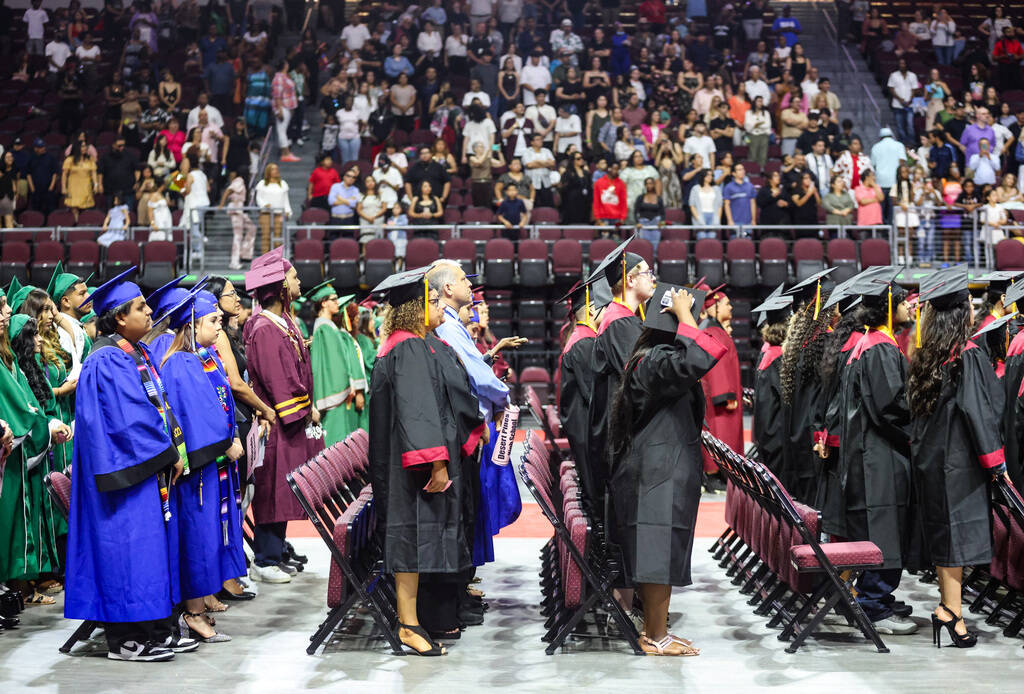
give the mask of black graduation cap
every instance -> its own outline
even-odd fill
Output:
[[[678,328],[678,321],[675,315],[670,311],[663,311],[664,308],[671,306],[671,298],[668,292],[681,289],[686,291],[693,295],[694,299],[691,311],[695,321],[699,319],[706,293],[702,290],[688,288],[666,283],[659,283],[653,295],[648,304],[644,322],[645,327],[672,333],[676,332]]]
[[[988,333],[1001,329],[1003,330],[1008,329],[1009,322],[1018,316],[1018,312],[1014,311],[992,321],[987,325],[978,330],[973,336],[972,339],[976,339]]]
[[[969,288],[968,269],[966,263],[951,267],[937,270],[922,280],[920,288],[920,301],[930,303],[937,311],[949,310],[966,302],[970,295]]]
[[[426,303],[427,290],[425,277],[430,268],[422,267],[397,273],[386,278],[372,290],[371,294],[381,294],[386,302],[395,307],[415,299],[421,299]]]
[[[898,304],[896,290],[892,285],[902,271],[902,267],[894,266],[873,266],[853,277],[849,292],[862,297],[866,305],[876,306],[888,300],[890,289],[894,292],[893,302]],[[900,301],[905,297],[906,292],[899,288],[898,296]]]
[[[640,255],[626,251],[627,246],[636,238],[636,233],[623,242],[604,258],[591,274],[587,281],[589,283],[600,277],[604,277],[609,287],[613,287],[622,280],[623,276],[630,271],[644,260]]]
[[[830,293],[828,299],[822,305],[822,309],[828,309],[842,302],[840,309],[840,313],[846,312],[859,301],[850,301],[850,299],[860,299],[860,296],[852,290],[859,275],[856,275],[841,282],[834,287]]]
[[[1024,298],[1024,281],[1014,283],[1005,291],[1004,306],[1010,307],[1017,302]]]
[[[787,319],[792,313],[792,297],[779,295],[770,295],[763,303],[752,310],[751,313],[758,315],[756,325],[759,327],[766,323],[776,323]]]
[[[817,273],[798,283],[785,292],[785,294],[794,296],[794,304],[800,304],[812,301],[814,302],[814,319],[817,320],[821,305],[821,300],[820,296],[822,280],[835,270],[835,268],[828,268]]]
[[[977,279],[982,282],[988,282],[987,292],[1005,294],[1009,287],[1015,284],[1014,280],[1024,274],[1024,271],[993,271]]]

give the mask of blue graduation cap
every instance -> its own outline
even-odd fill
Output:
[[[144,296],[138,285],[126,279],[137,271],[137,266],[132,266],[94,290],[78,308],[92,303],[94,312],[100,316],[107,312],[131,301],[136,298]]]
[[[194,319],[202,317],[218,310],[218,305],[214,295],[204,290],[208,280],[208,276],[196,284],[190,291],[180,290],[185,295],[176,303],[168,307],[153,323],[158,323],[167,320],[169,329],[176,331]]]
[[[184,297],[185,290],[176,293],[172,290],[178,289],[181,283],[188,275],[183,275],[174,279],[151,293],[145,300],[156,316],[165,313],[167,308],[180,302]]]

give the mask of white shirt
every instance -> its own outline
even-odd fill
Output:
[[[96,61],[100,56],[100,50],[99,46],[94,44],[92,48],[88,49],[83,45],[78,46],[75,53],[79,60],[86,61]]]
[[[81,372],[86,338],[86,334],[80,322],[72,316],[68,316],[72,326],[73,334],[69,334],[62,325],[57,325],[58,336],[61,347],[72,356],[72,365],[66,380],[77,380]]]
[[[524,168],[524,172],[535,189],[541,189],[550,187],[550,168]],[[531,162],[539,160],[547,160],[554,161],[555,158],[549,149],[542,147],[539,152],[535,152],[531,147],[522,155],[523,166],[526,167]]]
[[[524,0],[498,0],[498,18],[500,23],[507,24],[513,24],[522,16],[524,3]]]
[[[526,108],[525,117],[533,122],[535,130],[545,129],[551,126],[556,120],[557,114],[554,108],[548,104],[541,106],[535,104]],[[549,142],[553,141],[553,130],[544,137],[545,142]],[[545,121],[546,125],[541,125],[541,118]]]
[[[350,24],[343,28],[341,35],[341,39],[345,44],[348,51],[352,52],[361,50],[366,42],[372,37],[366,25],[361,23],[354,26]]]
[[[808,170],[815,175],[819,191],[822,197],[828,193],[831,187],[830,178],[834,163],[831,156],[826,152],[818,156],[812,152],[805,155]]]
[[[288,190],[289,190],[287,182],[283,180],[279,183],[267,183],[261,179],[257,184],[255,190],[255,202],[258,207],[267,207],[284,210],[286,217],[291,217],[292,211],[289,200]]]
[[[386,172],[379,167],[375,169],[372,175],[378,184],[378,193],[384,205],[389,208],[393,206],[399,199],[398,191],[401,191],[403,186],[403,178],[399,170],[394,166],[390,166]],[[381,185],[385,182],[391,186]]]
[[[1000,162],[999,157],[990,152],[987,157],[983,156],[980,152],[971,156],[966,167],[973,172],[973,180],[975,184],[979,186],[986,185],[995,185],[997,178],[997,173],[1000,169]]]
[[[186,122],[186,130],[190,130],[199,126],[199,116],[201,111],[206,112],[208,125],[215,126],[223,131],[224,127],[224,120],[222,115],[218,109],[210,104],[201,109],[198,105],[190,110]]]
[[[762,79],[755,80],[747,80],[744,84],[744,90],[751,103],[752,103],[757,96],[762,96],[765,107],[769,105],[771,96],[768,84]]]
[[[806,97],[809,103],[813,102],[814,97],[821,91],[816,80],[805,79],[800,85],[803,93]]]
[[[42,40],[44,37],[44,26],[48,21],[48,13],[43,9],[38,9],[30,8],[24,11],[23,20],[28,26],[27,31],[28,40]]]
[[[709,135],[699,136],[694,135],[685,139],[683,149],[685,154],[701,154],[703,158],[703,163],[705,167],[710,167],[711,161],[711,157],[716,151],[715,145],[713,140]]]
[[[424,31],[418,35],[416,44],[418,49],[421,53],[428,53],[436,55],[440,54],[442,49],[443,41],[441,34],[436,30],[431,33]]]
[[[564,153],[571,145],[575,144],[578,150],[582,148],[582,126],[579,116],[575,114],[571,114],[566,118],[556,117],[554,132],[560,135],[557,148],[557,153]],[[561,137],[562,133],[577,133],[574,135]]]
[[[930,31],[932,35],[932,40],[933,46],[952,46],[955,41],[956,24],[951,18],[948,22],[942,23],[937,20],[932,21],[930,27]]]
[[[525,106],[530,106],[536,103],[536,99],[532,90],[540,88],[547,89],[551,86],[551,75],[547,68],[540,65],[533,65],[532,62],[524,66],[520,73],[520,82],[524,85],[528,85],[533,89],[527,89],[524,86],[523,95],[523,102]]]
[[[473,92],[471,91],[467,91],[462,102],[462,107],[465,108],[471,105],[474,99],[479,99],[481,103],[485,108],[489,108],[491,104],[490,96],[486,92],[480,91]]]
[[[469,6],[469,12],[471,16],[481,16],[491,14],[495,4],[495,0],[470,0],[468,4]]]
[[[358,138],[360,137],[359,122],[359,114],[354,110],[349,110],[339,109],[336,113],[336,118],[339,125],[339,131],[338,135],[339,139],[349,140]]]
[[[915,73],[908,71],[905,75],[897,70],[892,73],[889,77],[886,86],[893,91],[894,97],[891,104],[893,108],[901,109],[908,108],[913,97],[913,91],[920,88],[918,79]],[[905,105],[895,98],[897,95],[908,103]]]
[[[463,136],[467,143],[465,150],[468,153],[473,153],[475,142],[482,142],[488,149],[492,145],[494,136],[497,130],[495,125],[492,120],[488,117],[479,123],[468,120],[463,128]]]
[[[452,35],[447,37],[444,44],[446,52],[449,57],[467,57],[467,51],[468,40],[465,34],[458,37]]]
[[[911,22],[908,27],[910,33],[917,37],[918,40],[923,41],[930,40],[932,36],[931,31],[927,22]]]
[[[994,122],[991,126],[995,134],[995,142],[993,145],[992,151],[1002,156],[1005,145],[1013,136],[1010,130],[1005,126],[998,122]]]
[[[62,41],[52,40],[45,47],[45,55],[48,60],[48,69],[50,73],[55,73],[64,66],[67,59],[71,57],[72,53],[67,44]]]
[[[751,109],[746,112],[744,119],[743,127],[747,134],[752,135],[769,135],[771,132],[771,118],[770,114],[767,110],[763,110],[759,113],[756,113]]]

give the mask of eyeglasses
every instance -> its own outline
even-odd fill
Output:
[[[237,291],[233,290],[229,292],[224,292],[221,294],[221,298],[226,298],[237,297],[238,295]]]
[[[438,306],[440,301],[439,297],[432,299],[428,299],[428,304],[432,305],[433,306]]]
[[[647,269],[637,273],[638,276],[645,276],[645,275],[650,277],[652,281],[656,278],[655,273],[652,269]]]

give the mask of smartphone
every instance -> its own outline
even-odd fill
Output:
[[[499,144],[493,144],[492,147],[492,151],[497,152],[499,151]]]

